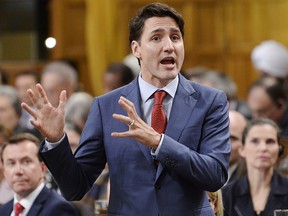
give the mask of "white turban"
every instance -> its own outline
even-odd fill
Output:
[[[283,45],[273,40],[268,40],[263,42],[252,50],[251,59],[252,57],[252,62],[254,66],[258,71],[262,71],[275,77],[279,78],[283,78],[288,76],[288,49]]]

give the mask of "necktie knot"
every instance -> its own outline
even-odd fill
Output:
[[[19,216],[20,214],[24,209],[24,208],[18,201],[15,205],[14,210],[15,212],[15,216]]]
[[[167,94],[167,92],[162,90],[158,91],[157,90],[154,94],[154,104],[157,105],[162,105],[164,99]]]

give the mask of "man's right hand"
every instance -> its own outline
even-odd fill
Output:
[[[21,104],[22,108],[26,110],[34,119],[30,119],[30,123],[36,128],[40,131],[40,132],[48,141],[53,143],[59,141],[63,137],[64,133],[65,110],[65,106],[67,99],[65,90],[62,91],[59,98],[59,103],[58,107],[53,107],[48,99],[46,94],[43,88],[40,84],[37,84],[35,90],[29,89],[28,88],[27,92],[32,103],[36,108],[36,110],[31,107],[25,103]]]

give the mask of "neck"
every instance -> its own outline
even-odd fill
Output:
[[[247,168],[247,173],[249,181],[250,189],[251,192],[255,191],[255,192],[262,188],[270,188],[271,181],[273,174],[273,168],[271,168],[267,170],[252,169],[248,167]]]

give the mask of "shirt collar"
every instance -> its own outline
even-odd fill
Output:
[[[44,187],[44,183],[42,182],[36,189],[27,196],[19,201],[19,199],[18,201],[15,193],[14,196],[14,204],[13,206],[18,202],[24,207],[26,211],[30,209],[35,200],[40,193]]]
[[[178,86],[179,80],[178,76],[176,76],[174,80],[173,80],[166,86],[160,89],[143,80],[140,73],[138,79],[139,85],[141,97],[144,103],[145,102],[146,102],[155,91],[159,90],[163,90],[167,92],[173,99],[176,93],[177,87]]]

